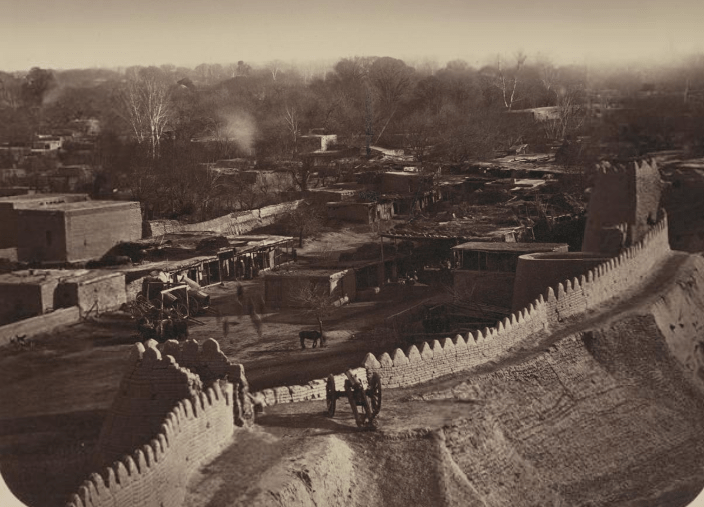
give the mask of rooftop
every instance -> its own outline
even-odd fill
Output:
[[[47,282],[67,280],[76,280],[85,282],[105,277],[119,276],[119,274],[112,271],[104,270],[72,269],[29,269],[0,274],[0,284],[20,285],[31,284],[36,284],[40,285]]]
[[[0,203],[15,203],[25,205],[49,203],[60,203],[64,202],[68,199],[73,200],[85,200],[88,198],[87,194],[22,194],[24,195],[19,195],[4,197],[0,197]]]
[[[388,171],[384,173],[383,174],[383,175],[387,175],[403,177],[411,177],[416,178],[424,176],[424,175],[420,173],[416,172],[404,171]],[[430,177],[430,175],[425,175],[425,176]]]
[[[88,210],[109,208],[116,207],[114,208],[129,206],[139,205],[139,202],[135,201],[123,201],[101,200],[89,200],[85,201],[65,202],[51,203],[46,206],[46,211],[69,211]]]
[[[461,208],[458,206],[443,214],[447,218],[443,220],[441,215],[436,216],[435,219],[426,218],[416,219],[398,224],[384,236],[409,237],[435,237],[454,238],[471,240],[475,238],[489,237],[499,237],[512,232],[522,227],[521,223],[517,218],[515,213],[509,205],[466,205]],[[456,218],[451,217],[453,212]]]
[[[300,268],[297,266],[288,266],[284,269],[282,269],[265,273],[265,277],[275,277],[279,276],[296,277],[329,277],[343,273],[348,270],[345,268],[341,268],[327,269],[323,268],[319,269],[311,268]]]
[[[528,253],[566,251],[569,246],[565,243],[527,243],[505,242],[468,242],[451,248],[454,250],[493,252]]]
[[[497,169],[527,171],[538,171],[546,173],[563,174],[570,174],[575,172],[574,170],[565,168],[555,163],[554,155],[550,154],[527,154],[525,155],[511,155],[495,159],[485,162],[476,162],[473,166],[488,169]]]

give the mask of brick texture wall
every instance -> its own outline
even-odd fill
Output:
[[[102,466],[109,463],[149,441],[157,434],[166,414],[174,408],[180,400],[195,398],[202,389],[202,383],[196,375],[176,363],[173,357],[161,353],[150,341],[146,348],[140,343],[135,344],[133,349],[117,394],[109,410],[101,430],[96,451],[95,463]]]
[[[627,249],[617,257],[611,259],[588,271],[586,275],[566,281],[547,291],[528,306],[506,318],[495,327],[462,336],[426,342],[419,348],[413,345],[405,352],[397,348],[392,354],[384,353],[378,358],[368,353],[363,364],[369,377],[375,372],[380,375],[383,387],[395,388],[414,385],[471,368],[501,357],[512,347],[528,337],[538,334],[548,335],[564,321],[599,305],[621,294],[628,288],[638,285],[651,273],[654,266],[669,254],[667,220],[664,216],[644,237],[639,243]]]
[[[605,162],[598,166],[595,178],[595,185],[590,199],[582,251],[588,252],[604,252],[603,245],[608,242],[604,236],[613,235],[610,227],[625,223],[629,224],[629,246],[641,240],[650,228],[650,224],[657,219],[661,194],[663,186],[655,160],[641,160],[620,164],[612,164]]]
[[[322,400],[326,400],[326,391],[327,379],[315,379],[304,385],[282,386],[264,390],[254,394],[255,398],[259,396],[263,398],[267,406],[284,403],[293,403],[305,401]],[[368,386],[367,379],[367,372],[365,368],[361,367],[355,369],[351,369],[351,373],[360,380],[365,388]],[[334,375],[336,390],[343,392],[346,375],[342,374]]]
[[[69,501],[66,507],[157,507],[182,505],[188,477],[200,466],[216,455],[230,439],[233,433],[232,402],[231,386],[223,390],[217,384],[194,398],[181,400],[166,416],[159,432],[149,443],[138,448],[132,453],[123,457],[111,466],[91,475],[79,488]]]
[[[89,312],[95,314],[119,309],[126,301],[125,280],[124,273],[107,273],[102,275],[63,280],[57,287],[55,295],[55,301],[58,306],[65,307],[77,305],[80,309],[82,314]]]
[[[63,213],[44,209],[26,209],[17,211],[18,228],[23,232],[17,237],[17,252],[18,260],[22,262],[45,261],[66,261],[66,233]]]
[[[233,387],[229,382],[214,382],[211,387],[201,390],[199,377],[178,365],[171,355],[162,355],[151,340],[146,348],[136,343],[126,369],[126,373],[99,439],[98,462],[111,463],[115,454],[120,456],[112,465],[100,468],[100,473],[93,473],[70,499],[66,507],[155,507],[180,505],[183,500],[188,477],[202,464],[217,455],[230,440],[234,432]]]
[[[66,231],[66,258],[61,260],[73,261],[99,258],[106,254],[112,247],[120,242],[139,240],[142,235],[140,204],[136,202],[130,202],[118,207],[110,207],[103,209],[72,211],[67,211],[65,215]]]

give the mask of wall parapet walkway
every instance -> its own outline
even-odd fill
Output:
[[[525,308],[510,315],[496,326],[462,336],[425,342],[419,347],[413,345],[405,352],[398,348],[391,354],[385,352],[378,358],[368,353],[363,364],[369,378],[374,373],[379,373],[383,387],[391,388],[411,386],[475,367],[501,357],[513,346],[538,333],[549,334],[570,318],[583,313],[625,293],[648,278],[654,267],[669,254],[667,218],[664,214],[662,219],[637,243],[578,278],[574,277],[546,290],[545,295],[541,295]]]

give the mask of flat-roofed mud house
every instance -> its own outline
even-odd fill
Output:
[[[655,160],[650,157],[623,161],[603,162],[598,165],[589,204],[581,252],[555,253],[536,253],[521,256],[518,262],[512,308],[518,310],[541,294],[541,287],[553,287],[567,280],[578,278],[608,259],[616,256],[644,239],[655,223],[662,221],[664,211],[659,206],[664,186]]]
[[[345,221],[368,224],[377,222],[383,220],[391,220],[393,217],[393,206],[391,202],[328,202],[326,206],[328,218]]]
[[[18,235],[17,255],[19,261],[34,262],[74,262],[100,258],[118,243],[140,239],[142,230],[140,204],[136,202],[106,201],[84,201],[82,202],[67,202],[17,210],[17,224],[22,233]]]
[[[414,210],[422,210],[441,199],[442,195],[440,190],[433,185],[434,176],[414,172],[388,171],[381,175],[379,188],[385,198],[393,202],[393,213],[397,215],[409,213]]]
[[[334,297],[340,299],[347,297],[349,302],[355,299],[357,290],[356,286],[355,273],[353,269],[338,270],[332,269],[295,269],[265,274],[265,299],[267,306],[275,308],[305,306],[304,300],[299,296],[302,287],[313,285],[320,290],[321,295]]]
[[[18,224],[18,214],[20,210],[35,208],[43,209],[48,206],[63,203],[85,201],[89,198],[86,194],[27,194],[23,195],[17,195],[0,198],[0,256],[12,260],[17,260],[18,230],[25,231]]]
[[[126,301],[125,290],[125,277],[121,273],[99,270],[69,270],[43,269],[17,271],[0,275],[0,325],[44,314],[55,309],[78,306],[82,314],[104,312],[118,309]]]
[[[165,272],[175,282],[186,276],[202,287],[223,282],[227,280],[248,279],[292,261],[292,250],[294,243],[294,238],[286,236],[264,235],[224,236],[209,232],[194,232],[169,233],[157,238],[142,239],[128,246],[145,251],[146,257],[140,264],[116,268],[125,274],[127,282],[127,299],[134,299],[141,288],[144,277],[155,271]]]
[[[454,256],[453,285],[455,293],[473,302],[486,304],[507,309],[511,308],[517,266],[519,256],[526,254],[548,252],[559,252],[566,253],[569,245],[561,243],[530,243],[468,242],[452,248]]]

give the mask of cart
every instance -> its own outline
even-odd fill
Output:
[[[326,397],[327,415],[332,418],[335,413],[337,399],[346,396],[349,402],[354,415],[356,424],[360,427],[364,426],[371,427],[375,426],[375,418],[379,414],[381,407],[381,380],[378,373],[374,373],[371,378],[369,383],[369,387],[365,389],[360,381],[348,370],[345,373],[347,377],[344,384],[344,391],[336,391],[335,380],[333,375],[328,376],[326,387]]]

